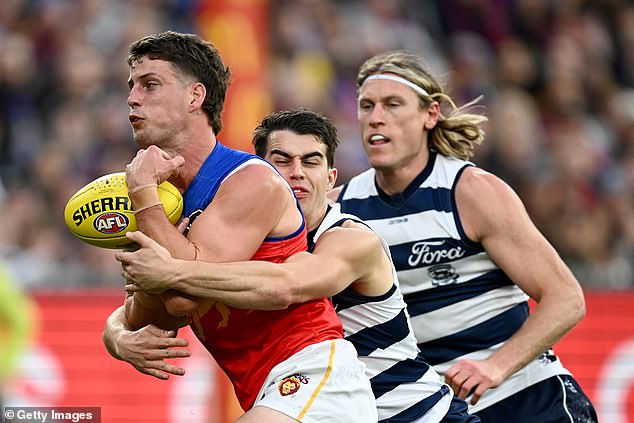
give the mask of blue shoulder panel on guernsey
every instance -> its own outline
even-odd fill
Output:
[[[257,156],[244,152],[232,149],[223,145],[218,141],[212,151],[203,163],[200,170],[192,182],[183,194],[185,201],[183,215],[187,216],[199,209],[204,209],[215,195],[218,189],[227,176],[240,164],[252,159],[263,160]]]

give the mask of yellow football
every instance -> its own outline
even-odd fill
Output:
[[[65,222],[70,231],[79,239],[94,246],[105,248],[116,249],[129,247],[131,243],[125,236],[126,232],[137,230],[137,225],[131,201],[128,196],[128,190],[124,171],[103,176],[94,180],[77,191],[68,201],[64,211]],[[158,186],[159,199],[170,222],[174,224],[178,222],[182,214],[183,208],[183,202],[182,195],[174,185],[166,181]]]

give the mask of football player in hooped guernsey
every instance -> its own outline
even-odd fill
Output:
[[[279,261],[307,247],[305,222],[291,189],[271,165],[256,156],[230,149],[219,143],[214,136],[221,131],[220,115],[230,75],[214,46],[196,36],[168,31],[143,38],[130,46],[129,106],[134,138],[141,149],[126,169],[126,177],[139,229],[180,259],[218,261],[257,259]],[[341,325],[328,299],[319,299],[276,311],[245,310],[171,291],[158,295],[136,293],[126,298],[125,308],[115,311],[108,322],[134,330],[152,324],[164,329],[175,329],[188,323],[231,380],[241,405],[246,412],[238,422],[306,422],[343,421],[364,423],[376,420],[376,406],[369,382],[353,346],[343,338]],[[185,236],[169,222],[160,205],[156,185],[167,179],[183,192],[185,214],[190,220]],[[105,344],[114,357],[118,356],[116,342]]]
[[[484,422],[544,423],[597,422],[594,408],[576,381],[550,348],[583,317],[585,306],[581,286],[554,249],[532,223],[519,197],[503,180],[469,162],[473,149],[485,136],[480,127],[487,117],[470,112],[474,102],[458,107],[424,66],[422,57],[403,51],[394,51],[375,55],[362,65],[357,76],[357,112],[362,140],[371,168],[350,180],[343,188],[333,192],[344,212],[359,216],[388,242],[419,346],[425,357],[459,396],[470,403],[470,410]],[[528,296],[532,297],[537,305],[529,315]]]

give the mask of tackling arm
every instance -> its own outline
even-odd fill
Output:
[[[117,253],[117,259],[126,263],[128,290],[157,292],[168,289],[173,289],[200,297],[212,298],[234,307],[258,309],[283,309],[293,304],[334,295],[353,284],[356,291],[366,295],[379,295],[385,293],[391,285],[391,275],[392,269],[388,256],[382,248],[378,236],[362,225],[346,222],[347,227],[339,227],[328,230],[319,238],[314,253],[301,252],[290,257],[283,263],[277,264],[259,261],[220,263],[180,260],[172,258],[167,251],[141,233],[133,233],[128,236],[143,247],[137,252]]]

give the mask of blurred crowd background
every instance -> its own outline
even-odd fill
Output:
[[[634,4],[629,0],[268,0],[269,32],[258,35],[267,39],[269,63],[263,70],[271,97],[271,110],[302,106],[324,113],[338,125],[342,144],[336,158],[341,183],[368,167],[359,139],[356,118],[356,72],[363,61],[378,52],[404,48],[422,54],[459,106],[483,94],[481,111],[490,118],[485,142],[476,150],[475,163],[505,179],[523,199],[534,222],[556,248],[586,289],[634,289]],[[202,2],[193,0],[1,0],[0,13],[0,255],[23,288],[121,287],[122,283],[112,251],[88,246],[74,238],[65,226],[62,213],[67,200],[81,186],[101,175],[122,170],[136,152],[127,115],[127,44],[147,34],[168,29],[185,32],[198,32],[196,17]]]

